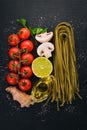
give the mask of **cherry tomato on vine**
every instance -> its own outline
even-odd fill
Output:
[[[20,39],[25,40],[29,38],[30,36],[30,30],[27,28],[21,28],[18,33],[18,37],[19,35]]]
[[[10,71],[14,72],[18,72],[18,70],[20,66],[20,62],[17,60],[10,60],[8,64],[8,67]]]
[[[11,72],[6,76],[7,82],[11,85],[16,85],[18,80],[18,74]]]
[[[8,55],[11,57],[9,58],[15,59],[19,58],[20,49],[16,47],[11,47],[8,52]]]
[[[9,34],[8,41],[9,45],[13,46],[17,46],[20,41],[20,39],[18,35],[16,34],[11,34],[10,36]]]
[[[22,51],[23,52],[31,52],[33,50],[34,46],[33,42],[30,40],[26,40],[22,42],[21,41],[20,48]]]
[[[34,56],[30,53],[26,53],[22,54],[21,58],[22,64],[26,65],[30,65],[33,61],[34,60]]]
[[[31,87],[31,81],[28,79],[23,78],[19,80],[18,85],[20,89],[20,90],[24,91],[28,91]]]
[[[22,66],[20,72],[21,72],[21,76],[24,78],[28,78],[32,76],[32,71],[31,67],[27,66]]]

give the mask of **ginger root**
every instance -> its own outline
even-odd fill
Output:
[[[5,90],[11,94],[12,94],[13,100],[18,102],[20,104],[21,108],[25,107],[29,107],[29,106],[34,104],[35,103],[35,99],[31,96],[33,95],[29,95],[24,92],[23,92],[19,90],[15,87],[11,86],[10,86],[5,89]]]

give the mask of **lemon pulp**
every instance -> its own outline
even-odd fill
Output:
[[[48,76],[52,73],[53,67],[51,61],[49,60],[45,57],[38,57],[35,59],[34,60],[32,63],[32,70],[35,76],[40,77],[40,78]]]

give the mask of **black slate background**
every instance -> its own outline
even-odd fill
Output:
[[[44,129],[44,130],[48,129],[61,130],[81,130],[86,130],[87,128],[86,124],[87,120],[87,10],[87,1],[85,0],[31,0],[0,0],[0,130],[5,130],[16,129],[18,128],[19,130],[24,129],[30,129],[34,130],[35,129],[40,130]],[[19,18],[26,18],[29,24],[33,27],[48,27],[49,31],[53,31],[57,24],[63,21],[66,21],[71,23],[74,31],[75,36],[75,40],[77,63],[77,67],[79,76],[80,88],[80,93],[83,98],[83,100],[78,99],[77,97],[75,101],[73,101],[72,105],[66,105],[58,111],[56,109],[56,104],[49,103],[47,107],[45,109],[42,107],[43,103],[39,104],[35,104],[35,105],[29,108],[25,108],[21,109],[18,103],[13,101],[11,95],[5,92],[5,89],[8,85],[5,78],[8,71],[7,65],[9,61],[8,52],[9,47],[7,41],[8,35],[12,33],[16,33],[20,27],[15,20]],[[32,80],[33,84],[36,81],[35,76]]]

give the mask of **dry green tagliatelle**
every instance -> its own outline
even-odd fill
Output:
[[[56,96],[52,96],[52,101],[59,101],[59,105],[60,103],[62,106],[66,103],[70,103],[71,104],[74,98],[75,100],[75,98],[76,93],[80,98],[81,98],[79,94],[79,85],[77,69],[76,62],[75,48],[74,35],[72,27],[69,23],[65,22],[61,22],[63,23],[58,24],[58,26],[56,26],[54,34],[55,36],[55,43],[54,41],[55,47],[54,58],[53,62],[54,70],[54,76],[56,80],[57,83],[56,88],[56,94],[53,94]]]

